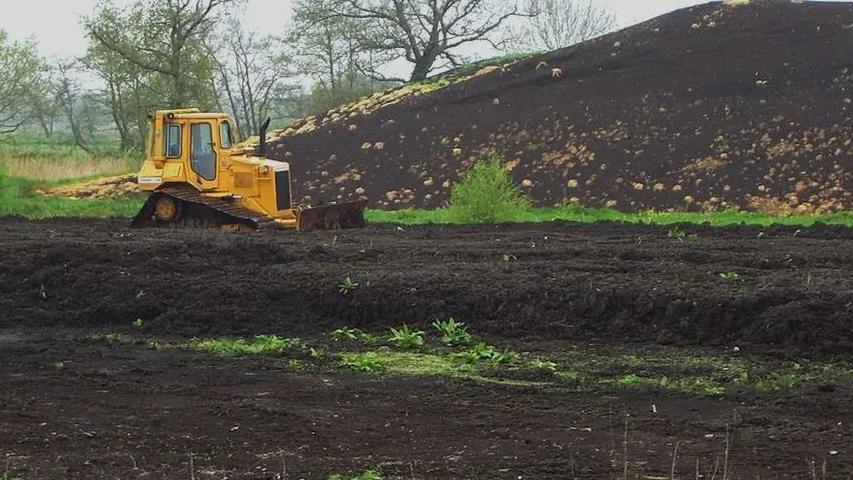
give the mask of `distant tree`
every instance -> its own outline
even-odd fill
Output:
[[[6,33],[0,29],[0,134],[14,132],[30,119],[33,114],[32,99],[45,88],[47,65],[45,61],[38,53],[35,43],[31,41],[17,42],[10,41]]]
[[[56,73],[53,68],[46,66],[43,72],[41,80],[30,89],[27,94],[31,112],[30,121],[38,126],[47,137],[51,137],[54,132],[56,123],[63,115],[61,104],[57,95],[57,83]]]
[[[55,93],[58,104],[64,114],[65,118],[68,123],[77,146],[89,154],[95,153],[91,144],[84,133],[84,128],[89,132],[92,122],[90,116],[85,113],[90,104],[82,101],[81,97],[84,93],[80,85],[76,63],[72,62],[58,62],[57,67],[58,74],[55,86]]]
[[[513,41],[507,43],[516,51],[533,51],[544,50],[549,51],[573,45],[609,32],[616,26],[616,19],[614,14],[606,8],[594,5],[590,0],[532,0],[529,9],[534,15],[519,22],[521,27],[513,30]]]
[[[159,79],[157,74],[143,69],[134,63],[126,60],[119,54],[97,42],[92,42],[82,60],[83,67],[101,79],[100,86],[95,91],[95,100],[110,117],[119,136],[120,148],[124,151],[140,151],[144,149],[148,113],[154,106],[164,104],[164,95],[157,84]]]
[[[178,108],[195,104],[199,105],[212,102],[214,98],[212,81],[214,65],[205,44],[218,23],[223,6],[239,3],[242,0],[138,0],[128,9],[120,9],[108,0],[98,6],[92,15],[84,19],[83,25],[91,42],[96,45],[114,53],[123,60],[147,73],[161,77],[161,93],[168,106]]]
[[[257,132],[260,125],[272,113],[275,106],[289,96],[299,87],[289,82],[295,76],[291,59],[283,53],[283,48],[277,40],[270,36],[261,36],[245,29],[239,20],[232,19],[218,41],[218,49],[214,57],[217,63],[219,92],[226,100],[240,132],[247,136]]]
[[[362,52],[369,52],[383,63],[404,59],[413,66],[409,81],[423,80],[434,70],[447,66],[457,66],[461,63],[460,48],[471,44],[484,43],[496,48],[500,47],[503,40],[499,37],[500,29],[513,18],[532,15],[515,0],[329,0],[329,17],[355,20],[354,39]],[[365,67],[364,72],[379,78],[384,78],[375,70]]]
[[[339,0],[295,0],[293,23],[286,36],[286,41],[298,71],[312,79],[314,83],[309,92],[296,101],[297,111],[301,114],[311,114],[323,112],[377,91],[400,83],[384,81],[368,73],[376,70],[381,60],[372,52],[366,50],[359,40],[361,24],[356,20],[336,15],[334,11]]]

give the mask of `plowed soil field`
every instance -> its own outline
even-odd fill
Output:
[[[853,359],[853,232],[842,228],[665,228],[609,224],[587,225],[564,224],[481,227],[374,227],[354,232],[230,234],[198,230],[129,230],[122,221],[57,220],[33,222],[7,217],[0,220],[0,450],[8,471],[25,479],[201,478],[222,479],[326,478],[330,474],[379,469],[387,479],[477,479],[624,478],[711,478],[849,478],[853,469],[853,392],[845,386],[811,385],[771,396],[739,391],[716,398],[653,390],[625,390],[593,394],[523,383],[479,382],[456,378],[287,369],[265,358],[226,359],[181,349],[155,349],[142,342],[103,341],[115,332],[180,342],[195,337],[272,334],[320,340],[333,329],[346,325],[376,332],[405,323],[425,330],[433,320],[454,316],[493,343],[521,351],[562,352],[583,345],[616,345],[639,352],[658,348],[697,349],[711,356],[745,351],[772,361]],[[338,286],[347,276],[359,286],[344,296]]]

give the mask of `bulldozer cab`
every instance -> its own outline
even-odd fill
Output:
[[[225,114],[200,113],[197,109],[186,109],[169,111],[155,112],[152,119],[152,127],[149,136],[149,158],[157,166],[170,170],[168,177],[185,177],[187,182],[192,184],[202,191],[216,190],[220,185],[219,172],[221,165],[234,143],[230,120]],[[181,172],[175,172],[179,167]]]

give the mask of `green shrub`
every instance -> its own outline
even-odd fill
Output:
[[[413,350],[419,348],[424,344],[424,337],[425,333],[422,331],[413,331],[406,325],[401,326],[403,327],[397,329],[393,328],[390,329],[391,333],[389,337],[390,342],[399,349],[404,350]]]
[[[505,169],[501,158],[496,155],[487,160],[483,160],[475,164],[466,174],[463,179],[455,184],[451,192],[451,201],[447,211],[452,222],[459,223],[486,223],[509,222],[522,218],[527,209],[531,206],[530,202],[512,182],[509,172]]]
[[[382,339],[376,335],[365,332],[357,328],[347,327],[342,327],[332,332],[331,335],[336,341],[343,341],[358,342],[367,345],[376,345],[382,342]]]
[[[467,326],[461,322],[457,322],[453,317],[445,321],[437,321],[432,324],[440,333],[440,339],[442,343],[448,346],[468,346],[475,342],[475,338],[472,334],[468,332]]]

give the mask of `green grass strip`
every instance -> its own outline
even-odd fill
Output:
[[[808,227],[818,223],[853,227],[853,212],[846,211],[829,215],[815,216],[777,216],[760,213],[729,210],[718,212],[658,212],[650,211],[635,213],[625,213],[606,208],[592,208],[571,205],[557,208],[531,208],[516,216],[510,223],[544,223],[556,221],[568,221],[586,223],[592,223],[606,221],[658,225],[687,224],[720,226],[739,225],[767,226],[778,225]],[[368,210],[365,215],[369,223],[382,224],[422,225],[435,224],[454,224],[447,209],[426,210],[420,209],[409,209],[396,211]]]
[[[144,202],[144,198],[114,199],[76,199],[61,197],[51,197],[35,194],[33,191],[45,183],[15,177],[5,176],[0,171],[0,216],[16,215],[31,219],[40,219],[58,217],[89,218],[129,218],[134,216],[139,210]]]

